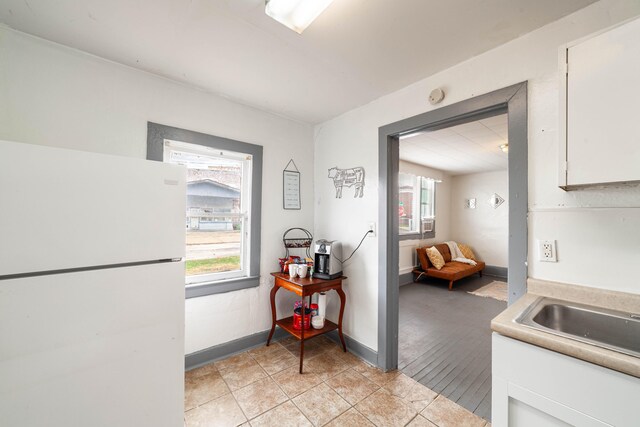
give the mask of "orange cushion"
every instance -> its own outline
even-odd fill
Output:
[[[422,270],[426,271],[431,265],[427,256],[426,251],[427,247],[418,247],[416,249],[418,261],[422,269]]]
[[[445,262],[450,262],[452,259],[449,247],[445,242],[444,244],[440,244],[436,245],[435,246],[438,251],[442,256]]]
[[[478,261],[476,266],[471,265],[454,261],[447,263],[442,269],[438,270],[434,268],[430,268],[427,272],[428,276],[450,280],[457,280],[466,277],[484,269],[486,263]]]

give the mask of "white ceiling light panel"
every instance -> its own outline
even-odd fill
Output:
[[[300,34],[331,4],[333,0],[266,0],[265,10],[266,14],[299,34]]]

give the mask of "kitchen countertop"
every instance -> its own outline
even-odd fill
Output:
[[[517,323],[515,319],[540,297],[543,296],[605,308],[640,314],[640,295],[581,286],[532,279],[528,279],[527,283],[529,292],[492,320],[491,325],[492,330],[502,335],[570,356],[614,370],[640,378],[640,358],[613,351],[530,328]]]

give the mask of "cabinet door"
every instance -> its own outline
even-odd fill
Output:
[[[566,185],[570,186],[628,182],[640,180],[640,86],[640,18],[566,47],[567,72],[566,77]]]
[[[640,379],[527,343],[492,333],[492,425],[496,427],[563,426],[603,427],[608,426],[639,426],[640,414],[637,396],[640,396]]]

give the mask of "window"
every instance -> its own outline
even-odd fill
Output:
[[[423,177],[420,177],[421,189],[420,206],[421,204],[421,219],[424,220],[431,219],[435,219],[435,186],[436,182],[435,180]]]
[[[259,285],[260,259],[260,226],[262,147],[251,144],[151,123],[148,124],[148,159],[183,165],[187,167],[187,196],[185,202],[185,228],[186,238],[185,281],[187,298],[237,290]]]
[[[186,235],[186,284],[193,284],[247,276],[247,271],[250,243],[247,238],[250,232],[250,204],[252,156],[245,153],[239,153],[168,140],[164,141],[164,161],[187,166]]]
[[[401,238],[419,238],[417,234],[424,238],[435,237],[435,185],[436,181],[430,178],[412,175],[411,174],[399,173],[398,181],[399,183],[399,204],[398,208],[399,222],[399,232]]]

